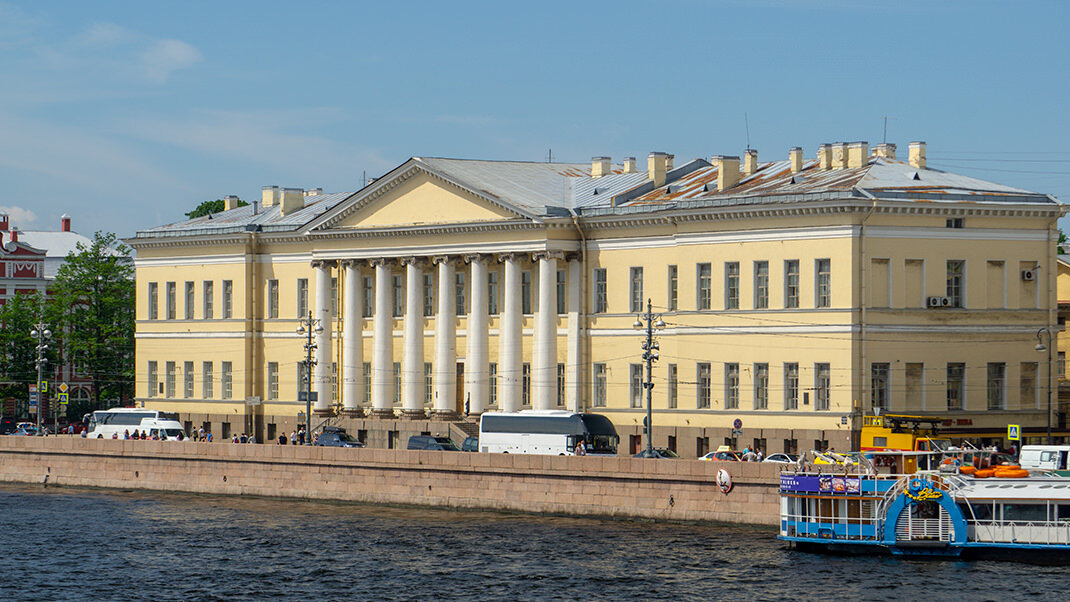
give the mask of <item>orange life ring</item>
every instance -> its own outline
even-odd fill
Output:
[[[1020,470],[1003,470],[995,472],[994,476],[998,478],[1023,478],[1029,476],[1029,470],[1018,469]]]
[[[976,473],[978,469],[976,467],[969,465],[964,466],[960,466],[959,470],[961,474],[970,475]]]
[[[987,478],[992,476],[996,472],[992,469],[982,469],[977,471],[972,475],[976,478]]]
[[[1022,466],[1011,464],[1002,464],[994,467],[993,468],[998,471],[1001,470],[1020,470]]]

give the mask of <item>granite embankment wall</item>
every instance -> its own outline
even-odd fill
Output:
[[[228,495],[247,495],[373,503],[410,504],[428,506],[670,520],[692,520],[775,525],[778,511],[776,484],[780,470],[776,464],[706,462],[694,460],[651,460],[628,458],[542,456],[370,449],[350,449],[247,444],[101,440],[62,436],[41,438],[0,436],[0,482],[189,492]],[[735,488],[726,495],[715,485],[715,474],[720,467],[729,470]]]

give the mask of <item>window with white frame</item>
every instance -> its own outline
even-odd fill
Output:
[[[707,409],[711,407],[711,364],[706,362],[700,362],[696,364],[696,407],[699,409]]]
[[[594,278],[593,301],[593,313],[605,313],[607,310],[607,272],[605,268],[596,268],[593,273]]]
[[[631,267],[629,272],[630,294],[630,312],[639,312],[643,311],[643,267]]]
[[[831,368],[829,363],[816,363],[815,368],[815,410],[820,411],[826,411],[830,409]]]
[[[678,269],[676,265],[670,265],[668,268],[667,299],[667,307],[668,311],[677,311],[678,307]]]
[[[725,409],[738,409],[739,405],[739,363],[724,363],[725,379],[725,405]]]
[[[493,270],[488,272],[487,276],[488,280],[488,314],[493,315],[499,314],[499,300],[500,296],[499,275],[499,271]]]
[[[210,280],[202,281],[203,307],[203,319],[214,319],[214,282]]]
[[[606,407],[607,399],[607,379],[606,364],[602,363],[594,363],[592,367],[592,399],[594,407]]]
[[[965,399],[965,363],[959,362],[948,362],[946,369],[946,387],[947,409],[951,411],[964,409]]]
[[[1006,409],[1006,364],[1001,362],[990,362],[987,366],[987,397],[989,410],[999,410]]]
[[[183,381],[184,383],[183,398],[192,398],[194,395],[194,362],[190,361],[185,361],[183,367]]]
[[[296,314],[298,318],[308,317],[307,316],[309,312],[308,295],[308,278],[297,278],[296,292],[297,296],[296,301],[296,305],[297,309]]]
[[[434,274],[430,273],[422,273],[422,289],[423,311],[423,316],[428,317],[433,316],[435,311],[434,284]]]
[[[725,262],[725,309],[739,309],[739,290],[740,266],[738,262]]]
[[[794,410],[798,409],[799,392],[799,363],[784,363],[784,404],[783,406],[785,410]]]
[[[148,284],[147,298],[148,304],[148,320],[158,320],[158,285],[155,281]]]
[[[563,314],[567,313],[567,270],[556,270],[556,309],[558,314]]]
[[[171,320],[176,319],[176,282],[166,282],[166,319]]]
[[[521,309],[523,314],[532,314],[532,271],[521,271]]]
[[[557,363],[557,406],[564,406],[565,402],[565,376],[566,372],[564,363]]]
[[[815,288],[816,296],[815,303],[816,307],[821,308],[831,307],[831,264],[830,259],[823,258],[815,260]]]
[[[712,269],[710,263],[699,263],[697,266],[697,292],[696,307],[700,310],[707,310],[711,309],[711,302],[712,294],[711,290],[712,284]]]
[[[455,311],[456,315],[461,316],[465,315],[467,306],[466,300],[467,286],[466,273],[458,270],[455,274]]]
[[[522,406],[531,406],[531,364],[527,362],[522,364]]]
[[[194,304],[195,294],[195,283],[191,281],[187,281],[185,284],[185,319],[189,320],[193,320],[195,316],[195,308]]]
[[[963,302],[965,267],[965,260],[947,260],[946,265],[946,295],[950,300],[951,307],[959,308],[963,307]]]
[[[374,288],[375,278],[372,276],[362,276],[362,294],[363,298],[362,313],[362,317],[369,318],[374,315],[375,297],[375,292]]]
[[[165,397],[171,399],[175,398],[176,376],[176,363],[173,361],[168,361],[165,365]]]
[[[399,317],[404,315],[405,305],[405,284],[403,275],[398,274],[391,277],[392,285],[391,295],[392,303],[392,317]]]
[[[229,319],[233,317],[233,284],[231,280],[223,280],[223,296],[222,303],[223,319]]]
[[[214,396],[213,386],[214,380],[214,366],[212,361],[202,362],[202,399],[212,399]]]
[[[769,298],[769,265],[768,261],[754,261],[754,309],[764,309],[768,308]]]
[[[158,381],[159,377],[158,372],[158,363],[155,361],[148,361],[148,384],[147,397],[153,398],[157,397],[159,384]]]
[[[279,284],[277,279],[270,279],[267,284],[268,291],[267,300],[267,318],[271,319],[278,318],[279,304]]]
[[[890,363],[875,362],[871,364],[871,400],[872,408],[877,409],[885,410],[889,409],[890,383],[889,375],[890,369]]]
[[[769,363],[757,363],[753,365],[754,373],[753,391],[754,397],[753,402],[755,410],[763,410],[768,409]]]
[[[784,261],[785,276],[784,305],[785,308],[799,308],[800,277],[799,266],[799,260],[794,259]]]
[[[639,408],[643,407],[642,399],[643,383],[642,376],[643,364],[634,363],[629,365],[629,390],[630,408]]]
[[[667,365],[667,385],[668,409],[676,409],[678,405],[678,385],[677,364],[673,363]]]
[[[224,399],[230,399],[232,396],[232,362],[226,361],[221,362],[221,397]]]
[[[272,400],[278,399],[279,391],[279,383],[278,362],[267,362],[267,399]]]

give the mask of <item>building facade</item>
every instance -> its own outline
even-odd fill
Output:
[[[206,422],[218,432],[254,431],[260,440],[291,429],[304,409],[306,336],[296,331],[311,318],[316,348],[310,387],[318,395],[314,413],[359,430],[396,429],[399,421],[447,420],[494,410],[566,408],[604,413],[618,425],[624,454],[642,446],[646,375],[636,317],[650,304],[665,326],[657,331],[652,395],[654,443],[693,457],[722,444],[759,446],[770,452],[852,446],[864,414],[880,411],[941,416],[952,436],[997,439],[1007,423],[1021,424],[1034,437],[1047,421],[1041,396],[1052,377],[1035,349],[1037,328],[1056,328],[1056,222],[1062,211],[1055,198],[927,168],[924,143],[911,143],[908,162],[895,158],[895,146],[862,143],[822,145],[812,160],[792,148],[786,160],[759,163],[757,153],[696,159],[676,167],[673,155],[651,152],[645,172],[630,157],[618,164],[598,156],[589,165],[413,158],[353,194],[264,187],[261,203],[141,232],[127,242],[137,251],[137,399],[145,405],[182,413],[192,425]]]

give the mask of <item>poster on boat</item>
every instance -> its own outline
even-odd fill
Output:
[[[784,492],[842,493],[860,493],[860,478],[849,476],[819,475],[815,476],[805,475],[780,474],[780,490]]]

